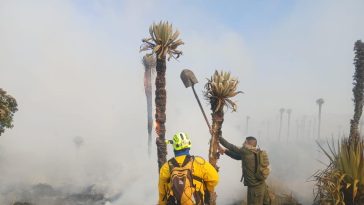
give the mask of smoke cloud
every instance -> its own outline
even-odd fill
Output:
[[[143,84],[144,69],[141,63],[142,54],[138,53],[142,38],[148,36],[148,27],[153,21],[168,20],[181,31],[181,37],[186,43],[182,48],[184,55],[177,61],[167,62],[167,137],[178,131],[189,132],[193,142],[192,153],[207,158],[209,133],[191,90],[185,88],[179,78],[180,72],[186,68],[192,69],[200,82],[196,87],[202,100],[203,80],[213,74],[214,69],[226,69],[240,80],[240,89],[246,93],[236,98],[239,107],[237,114],[227,111],[222,133],[226,138],[237,145],[241,144],[246,135],[252,135],[258,138],[260,147],[268,151],[272,166],[271,182],[290,190],[304,205],[312,202],[312,183],[306,181],[321,165],[317,160],[324,160],[314,141],[317,136],[317,98],[324,98],[321,136],[337,138],[348,133],[349,121],[352,113],[351,90],[353,43],[364,36],[364,29],[361,25],[363,2],[357,1],[336,2],[330,1],[311,2],[297,1],[283,19],[275,23],[268,33],[253,36],[246,34],[262,25],[249,25],[249,30],[240,30],[201,5],[193,6],[191,2],[133,1],[12,1],[2,0],[0,4],[0,86],[17,99],[20,108],[15,116],[14,129],[5,131],[0,140],[0,203],[4,204],[30,198],[39,204],[76,203],[81,195],[90,193],[99,194],[101,199],[91,203],[128,204],[152,204],[157,202],[157,185],[158,177],[155,148],[150,158],[147,151],[146,106]],[[219,204],[230,204],[245,197],[243,184],[239,182],[241,175],[240,163],[222,156],[219,162],[221,180],[217,190]],[[280,107],[292,109],[291,134],[287,136],[287,113],[283,118],[282,137],[278,139],[279,111]],[[84,143],[78,149],[74,143],[75,137],[81,137]],[[247,134],[245,119],[247,115],[251,117]],[[51,191],[52,198],[38,190]],[[205,110],[209,113],[209,105],[205,103]],[[174,153],[169,146],[169,158]]]

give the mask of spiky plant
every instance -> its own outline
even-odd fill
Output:
[[[204,93],[205,99],[209,102],[211,106],[212,115],[212,126],[210,143],[209,152],[209,161],[218,171],[217,161],[219,157],[218,149],[219,143],[219,137],[223,135],[221,130],[224,119],[224,107],[230,108],[234,111],[237,111],[237,104],[230,99],[243,92],[237,90],[237,88],[239,81],[235,78],[231,76],[230,72],[220,71],[221,72],[215,71],[215,72],[207,82],[205,85],[205,89]],[[211,204],[215,204],[216,200],[212,200]]]
[[[346,190],[344,190],[345,196],[345,200],[347,205],[352,204],[357,204],[356,202],[361,198],[364,193],[364,143],[362,140],[355,143],[351,143],[348,139],[344,139],[341,144],[341,147],[339,151],[338,160],[338,169],[343,172],[345,176],[344,180],[347,185]]]
[[[318,172],[317,176],[320,176],[321,190],[324,190],[326,194],[326,198],[330,198],[336,203],[344,204],[349,205],[354,204],[358,204],[357,202],[363,198],[362,194],[364,193],[364,140],[359,141],[355,144],[350,142],[348,138],[344,138],[338,145],[336,150],[333,142],[331,145],[328,142],[328,150],[318,143],[319,146],[329,160],[330,164],[329,164],[328,168],[320,172]]]
[[[323,148],[325,147],[317,141],[317,144],[329,161],[329,163],[326,168],[322,170],[318,170],[313,176],[316,182],[315,187],[316,195],[315,200],[316,204],[332,204],[345,205],[344,199],[344,195],[342,190],[344,183],[344,179],[345,175],[342,171],[338,169],[338,159],[339,141],[338,144],[338,148],[336,148],[333,138],[331,144],[327,140],[327,149]]]
[[[166,130],[165,126],[166,118],[166,103],[167,95],[165,87],[166,87],[165,72],[166,74],[166,60],[172,58],[177,59],[182,53],[181,51],[177,50],[178,46],[184,44],[182,40],[178,38],[180,33],[177,30],[173,31],[172,25],[167,22],[161,22],[157,24],[153,23],[149,29],[150,37],[142,40],[143,43],[141,47],[140,51],[152,51],[148,55],[156,55],[156,71],[157,75],[155,81],[156,90],[155,93],[155,101],[156,111],[155,115],[156,125],[156,132],[158,136],[156,140],[157,148],[158,164],[159,170],[166,161],[167,151],[165,141],[165,134]]]
[[[316,182],[315,187],[315,191],[316,195],[314,200],[315,202],[314,204],[322,205],[326,204],[345,205],[344,200],[344,196],[341,190],[341,189],[343,185],[343,180],[345,175],[334,167],[332,163],[326,168],[327,169],[317,171],[313,176],[313,177]]]
[[[148,126],[147,124],[148,130],[148,153],[150,157],[151,152],[152,132],[153,126],[152,105],[152,74],[155,70],[156,64],[156,60],[154,56],[155,55],[145,55],[142,60],[144,67],[145,72],[144,73],[144,86],[147,103],[147,114]]]
[[[322,106],[324,103],[324,99],[322,98],[320,98],[316,100],[316,104],[317,104],[319,108],[318,117],[318,138],[320,138],[321,128],[321,118]]]
[[[358,127],[362,113],[364,100],[364,44],[362,41],[358,40],[354,45],[355,57],[354,59],[355,71],[353,78],[354,82],[353,83],[354,86],[352,92],[353,90],[354,97],[353,102],[354,100],[354,115],[352,120],[351,121],[349,140],[354,143],[359,140],[360,136],[359,132]]]
[[[282,126],[283,114],[285,110],[286,109],[282,108],[279,110],[280,114],[280,121],[279,130],[279,134],[278,135],[280,141],[281,135]]]
[[[17,102],[15,98],[10,95],[7,94],[7,92],[0,88],[0,135],[4,132],[6,128],[12,128],[13,126],[13,119],[14,113],[18,110],[17,106]]]
[[[236,78],[232,77],[230,73],[222,71],[220,72],[216,71],[211,78],[206,81],[204,95],[209,102],[211,106],[212,116],[212,135],[210,145],[209,156],[209,160],[211,164],[217,168],[217,164],[218,154],[217,149],[219,142],[218,140],[221,135],[221,129],[224,118],[224,107],[230,108],[234,111],[236,111],[237,107],[236,103],[231,100],[231,98],[242,92],[237,90],[237,86],[239,82]]]

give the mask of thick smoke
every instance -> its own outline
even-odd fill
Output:
[[[142,38],[148,36],[148,26],[154,21],[165,19],[172,21],[181,32],[181,38],[187,43],[183,48],[184,54],[179,61],[168,62],[167,79],[167,137],[178,131],[187,131],[193,139],[192,154],[207,157],[209,133],[191,90],[185,89],[178,76],[182,69],[189,68],[194,71],[200,82],[195,88],[201,92],[205,78],[210,76],[215,69],[227,69],[240,79],[240,89],[246,93],[237,98],[239,107],[237,113],[227,112],[223,128],[223,135],[235,144],[241,144],[246,134],[256,136],[261,147],[269,152],[272,166],[271,182],[290,190],[306,205],[312,201],[312,183],[306,181],[320,166],[321,157],[314,142],[318,108],[314,101],[320,97],[324,98],[322,125],[322,136],[328,137],[346,134],[352,109],[351,99],[352,43],[358,38],[364,36],[363,28],[357,19],[362,19],[363,3],[353,2],[343,5],[339,3],[323,2],[316,5],[300,2],[294,7],[289,15],[264,37],[251,38],[243,31],[232,29],[203,8],[177,3],[178,11],[166,9],[172,6],[158,1],[149,2],[131,1],[101,3],[97,1],[75,3],[74,1],[29,1],[0,1],[0,85],[18,100],[19,110],[15,116],[14,129],[5,131],[0,140],[0,204],[7,204],[17,201],[29,201],[39,205],[62,204],[152,204],[157,202],[157,184],[158,176],[155,149],[152,149],[152,158],[147,157],[146,105],[143,84],[143,67],[140,62],[142,55],[137,52]],[[221,156],[219,163],[221,180],[217,189],[219,205],[229,204],[242,199],[245,188],[239,181],[241,174],[240,163]],[[292,108],[291,135],[277,139],[280,107]],[[249,133],[245,133],[245,118],[250,115]],[[74,141],[79,135],[83,140],[83,144],[77,148]],[[286,115],[281,133],[286,133]],[[337,31],[338,25],[346,27]],[[204,103],[207,113],[209,106]],[[169,158],[173,151],[169,148]]]

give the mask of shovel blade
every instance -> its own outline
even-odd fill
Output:
[[[198,81],[197,79],[192,71],[188,69],[184,69],[181,73],[180,77],[184,84],[186,88],[190,87],[199,82]]]

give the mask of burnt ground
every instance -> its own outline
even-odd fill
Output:
[[[106,205],[111,202],[117,200],[121,195],[121,193],[115,195],[110,197],[105,193],[97,189],[95,185],[91,185],[83,189],[78,192],[70,193],[67,190],[55,188],[48,184],[39,184],[29,187],[21,187],[23,188],[15,187],[9,188],[9,189],[0,193],[3,200],[0,202],[3,204],[16,205]]]

